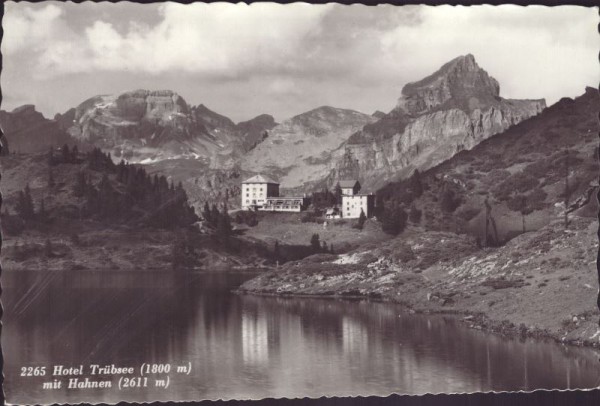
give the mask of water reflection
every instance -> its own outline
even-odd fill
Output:
[[[516,390],[543,388],[589,388],[599,385],[600,373],[594,351],[560,346],[552,343],[511,340],[464,328],[451,317],[406,315],[394,305],[362,301],[274,298],[231,295],[230,290],[244,281],[249,275],[153,273],[123,274],[111,272],[70,273],[62,272],[37,273],[20,272],[3,274],[5,317],[4,331],[6,390],[9,401],[14,403],[49,402],[97,402],[282,397],[371,394]],[[144,390],[119,391],[98,389],[90,391],[64,390],[45,391],[41,389],[42,378],[19,378],[20,367],[32,365],[74,365],[94,363],[138,366],[144,363],[170,363],[174,366],[192,362],[192,374],[172,376],[170,389],[151,387]]]

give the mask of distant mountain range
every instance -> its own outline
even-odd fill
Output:
[[[10,151],[35,152],[46,150],[52,145],[77,144],[81,149],[99,147],[115,159],[150,165],[170,175],[176,173],[179,180],[194,179],[187,188],[206,188],[207,182],[202,182],[203,172],[210,168],[213,179],[217,170],[227,174],[226,178],[262,172],[279,178],[284,188],[309,191],[322,186],[332,187],[337,180],[348,177],[358,177],[366,189],[372,191],[390,181],[406,177],[416,169],[424,170],[445,161],[460,151],[470,149],[489,137],[541,112],[545,107],[545,100],[510,100],[499,97],[499,83],[478,66],[472,54],[453,59],[427,78],[405,85],[397,104],[388,114],[378,111],[371,115],[349,110],[323,106],[278,123],[269,115],[264,114],[237,124],[203,105],[191,106],[178,94],[169,90],[136,90],[117,95],[101,95],[93,97],[53,119],[46,119],[32,105],[22,106],[10,112],[0,111],[0,122],[5,132]],[[172,164],[185,162],[180,168]],[[190,196],[200,195],[190,190]]]

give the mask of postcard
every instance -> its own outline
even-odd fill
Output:
[[[99,403],[320,397],[598,388],[600,384],[597,252],[599,122],[598,7],[378,5],[242,3],[86,3],[6,1],[3,20],[0,185],[3,196],[1,209],[4,390],[8,404]]]

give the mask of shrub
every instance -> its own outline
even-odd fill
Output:
[[[367,219],[365,214],[363,210],[361,208],[361,212],[356,224],[352,227],[356,229],[362,230]]]
[[[381,217],[382,229],[385,233],[393,235],[398,235],[405,229],[406,225],[407,215],[405,211],[399,206],[395,206],[390,208],[386,207],[383,212],[383,214]]]
[[[453,212],[459,207],[462,202],[460,196],[458,196],[454,190],[448,187],[444,187],[442,190],[440,200],[440,206],[443,211],[449,213]]]

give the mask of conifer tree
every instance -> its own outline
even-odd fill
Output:
[[[71,154],[71,162],[77,162],[79,153],[78,148],[76,145],[72,147]]]
[[[211,221],[211,215],[212,215],[210,207],[208,203],[208,201],[206,201],[204,205],[203,212],[203,214],[204,220],[210,223]]]
[[[67,144],[64,144],[62,148],[61,149],[61,159],[63,163],[68,163],[71,161],[71,157],[69,148]]]
[[[335,192],[334,192],[337,206],[342,204],[342,190],[339,181],[336,184],[335,188]]]
[[[420,172],[416,168],[410,179],[410,188],[414,196],[415,197],[419,197],[422,195],[423,191],[423,186],[421,181]]]
[[[367,218],[362,208],[361,211],[356,227],[360,230],[362,230],[367,219]]]
[[[85,174],[83,171],[80,171],[77,176],[76,183],[74,187],[74,192],[75,196],[80,197],[84,196],[85,193],[87,188],[87,182]]]
[[[49,150],[48,157],[48,163],[51,167],[52,166],[56,164],[56,159],[54,155],[54,148],[52,145]]]
[[[27,220],[33,219],[35,215],[35,212],[32,198],[29,186],[27,184],[24,191],[20,191],[18,196],[18,200],[16,206],[16,210],[18,214],[22,219]]]
[[[210,222],[212,225],[216,227],[217,224],[220,216],[221,215],[216,205],[216,204],[213,203],[210,216]]]
[[[224,205],[223,212],[219,215],[217,225],[217,235],[224,243],[228,242],[232,232],[231,221],[227,209],[227,205]]]
[[[310,242],[310,244],[314,252],[318,252],[319,251],[321,247],[319,234],[316,233],[312,235]]]
[[[394,206],[384,208],[382,218],[382,230],[387,233],[393,235],[397,235],[403,231],[406,225],[407,215],[403,208],[396,204],[392,205]]]

